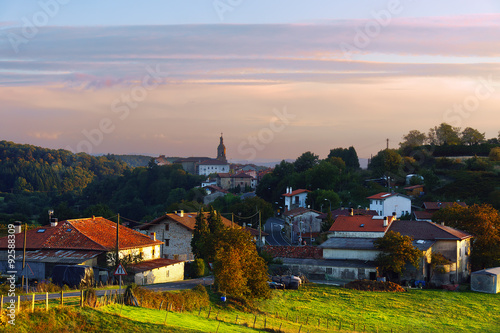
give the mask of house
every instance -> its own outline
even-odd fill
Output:
[[[93,218],[76,219],[59,222],[54,222],[49,225],[26,231],[26,258],[28,277],[41,280],[51,276],[53,266],[60,264],[88,265],[93,267],[96,274],[101,272],[100,277],[104,276],[102,280],[107,280],[107,271],[106,266],[113,263],[117,245],[117,223],[111,221],[101,217],[91,217]],[[160,250],[161,242],[126,227],[120,225],[118,232],[119,259],[126,260],[139,256],[145,261],[160,258]],[[24,234],[19,228],[15,233],[16,263],[17,276],[22,275],[22,262]],[[0,269],[5,273],[7,266],[7,251],[0,251]],[[0,241],[0,249],[8,249],[8,237],[2,237]]]
[[[424,202],[422,206],[424,210],[420,211],[414,211],[413,214],[415,220],[420,221],[432,221],[432,215],[436,212],[443,208],[451,207],[455,204],[459,205],[463,207],[467,207],[467,205],[463,202],[458,201],[456,202]]]
[[[129,265],[128,272],[134,274],[134,282],[138,285],[143,285],[157,283],[162,283],[176,281],[180,281],[184,279],[184,274],[185,262],[183,261],[160,258],[146,261]]]
[[[282,194],[282,197],[284,197],[285,205],[285,211],[288,210],[301,207],[305,208],[306,207],[306,203],[307,193],[311,192],[310,191],[305,189],[302,189],[292,190],[292,187],[287,187],[286,192],[287,193]]]
[[[211,159],[207,157],[188,157],[186,158],[179,158],[171,163],[183,165],[182,166],[183,170],[189,173],[194,174],[198,174],[198,165],[203,162]]]
[[[470,252],[472,235],[459,230],[441,224],[437,224],[429,221],[409,221],[397,220],[390,227],[390,231],[398,232],[402,235],[409,236],[414,239],[414,245],[423,252],[422,262],[418,270],[408,271],[409,278],[413,278],[417,280],[423,280],[440,285],[444,284],[465,282],[470,277]],[[442,274],[433,274],[430,269],[430,263],[431,253],[440,252],[445,258],[449,260],[450,264],[444,267],[446,272]]]
[[[190,260],[194,259],[191,249],[191,241],[196,222],[196,218],[199,213],[195,212],[186,213],[182,210],[174,213],[169,213],[139,227],[139,229],[150,234],[156,234],[157,239],[163,243],[161,251],[161,258],[179,260]],[[237,226],[229,220],[221,216],[223,224],[227,227]],[[206,212],[204,214],[208,215],[210,213]]]
[[[291,238],[292,243],[300,242],[307,238],[309,244],[317,237],[321,230],[322,220],[318,217],[322,214],[320,212],[310,209],[302,207],[298,207],[291,210],[288,210],[283,214],[285,219],[292,227],[292,240]],[[314,238],[312,235],[314,232]]]
[[[264,245],[266,244],[266,236],[268,236],[270,235],[262,230],[261,229],[260,233],[258,229],[256,229],[248,227],[243,227],[245,230],[251,234],[252,238],[257,245]],[[259,234],[261,238],[261,243],[259,244],[258,239],[259,241]]]
[[[155,164],[159,166],[169,165],[171,164],[165,156],[166,155],[160,155],[159,157],[155,158],[154,159]]]
[[[228,173],[229,171],[229,165],[227,162],[216,159],[208,159],[203,161],[198,164],[198,175],[208,175],[218,173]]]
[[[370,200],[370,210],[375,210],[381,216],[387,216],[391,215],[395,212],[398,218],[404,215],[411,213],[411,199],[404,195],[397,193],[391,193],[383,192],[366,198]]]
[[[244,173],[235,174],[223,173],[218,173],[216,178],[217,180],[217,186],[225,190],[233,189],[239,187],[243,190],[248,187],[251,188],[255,188],[255,182],[253,177]]]

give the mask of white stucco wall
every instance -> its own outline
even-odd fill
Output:
[[[184,279],[184,261],[179,263],[175,264],[158,268],[138,273],[135,274],[134,278],[136,285],[142,285],[156,283],[160,283],[176,281],[180,281]]]
[[[378,214],[382,216],[390,216],[394,212],[396,212],[398,218],[402,215],[407,213],[411,213],[411,200],[408,198],[396,195],[383,199],[370,199],[370,209],[377,211]]]

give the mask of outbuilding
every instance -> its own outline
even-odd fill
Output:
[[[491,268],[478,271],[471,273],[471,290],[480,292],[497,294],[496,293],[500,292],[500,266],[495,268]]]

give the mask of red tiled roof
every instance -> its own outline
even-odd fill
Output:
[[[259,234],[259,230],[257,229],[252,228],[248,227],[245,227],[243,228],[253,236],[257,236],[258,238]],[[261,231],[261,235],[264,236],[268,236],[269,234],[263,231]]]
[[[116,248],[116,223],[100,217],[95,218],[77,219],[64,221],[53,227],[49,226],[39,228],[28,231],[26,249],[61,249],[103,251],[109,251]],[[124,249],[156,245],[163,243],[160,241],[154,241],[147,236],[124,226],[120,226],[119,233],[119,245],[120,249]],[[16,234],[16,248],[23,248],[23,234]],[[7,236],[0,240],[0,248],[7,248]]]
[[[181,263],[182,261],[170,259],[158,258],[159,259],[148,260],[135,264],[130,264],[129,267],[132,272],[142,272],[154,269],[172,265],[174,264]]]
[[[397,220],[392,223],[389,230],[391,231],[398,232],[403,235],[412,236],[416,240],[420,239],[425,240],[438,240],[443,239],[460,240],[469,238],[473,236],[460,230],[427,221],[415,221]]]
[[[283,195],[281,196],[289,197],[293,196],[306,192],[306,193],[311,191],[304,189],[299,189],[295,190],[290,193],[281,194]]]
[[[182,217],[179,215],[174,213],[170,213],[162,216],[146,224],[142,225],[139,229],[143,230],[147,230],[150,226],[155,225],[165,220],[168,220],[176,222],[191,231],[193,231],[195,227],[196,219],[199,213],[197,212],[193,212],[191,213],[183,213]],[[237,226],[237,224],[232,222],[225,217],[221,217],[223,223],[226,227]],[[205,215],[208,216],[209,212],[204,212]]]
[[[424,204],[423,205],[425,209],[430,210],[438,210],[442,208],[446,208],[455,205],[453,204],[457,204],[463,207],[467,207],[467,205],[463,202],[424,202]]]
[[[426,219],[432,219],[433,212],[423,211],[414,211],[413,213],[416,219],[421,219],[419,220]]]
[[[339,216],[332,225],[329,230],[331,232],[385,232],[391,224],[393,220],[393,216],[387,217],[389,218],[389,222],[388,226],[384,227],[384,219],[379,217],[374,218],[373,216],[353,215],[355,216]]]

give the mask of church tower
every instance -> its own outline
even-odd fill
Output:
[[[223,137],[221,132],[220,143],[217,149],[217,157],[216,159],[225,163],[227,163],[226,154],[226,149],[223,143]]]

